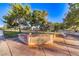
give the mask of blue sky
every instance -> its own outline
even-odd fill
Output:
[[[32,10],[40,9],[41,10],[46,10],[48,13],[48,21],[53,22],[62,22],[64,17],[65,17],[65,15],[68,11],[68,4],[66,3],[30,3],[29,5],[31,6]],[[5,24],[1,21],[4,19],[2,17],[7,14],[8,10],[10,9],[10,5],[7,3],[3,3],[1,4],[0,5],[0,26],[3,26]]]

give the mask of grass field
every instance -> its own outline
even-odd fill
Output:
[[[8,38],[12,37],[16,37],[17,35],[18,34],[22,32],[9,31],[4,31],[5,38],[6,37],[10,37]]]

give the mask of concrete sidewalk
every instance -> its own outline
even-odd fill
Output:
[[[19,42],[18,42],[11,38],[12,39],[7,39],[4,41],[1,40],[0,43],[0,55],[3,56],[8,56],[6,55],[11,56],[79,56],[79,41],[74,39],[76,38],[75,37],[69,36],[64,39],[65,38],[56,38],[54,42],[54,45],[50,48],[41,47],[39,48],[29,48],[28,45],[23,44]]]

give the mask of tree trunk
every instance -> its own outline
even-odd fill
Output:
[[[21,31],[19,19],[20,20],[18,17],[17,21],[18,19],[18,25],[19,23],[18,27],[20,28],[18,28],[20,33]]]
[[[19,27],[19,32],[21,32],[21,29]]]
[[[21,32],[21,29],[19,25],[19,32]]]

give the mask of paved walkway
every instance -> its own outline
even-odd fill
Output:
[[[56,38],[54,44],[51,48],[43,48],[45,47],[37,48],[29,48],[28,45],[26,45],[22,43],[21,44],[18,40],[17,42],[16,39],[10,38],[12,39],[0,40],[0,55],[3,56],[79,56],[79,42],[78,38],[72,37],[73,36],[69,36],[64,39],[65,38]]]

